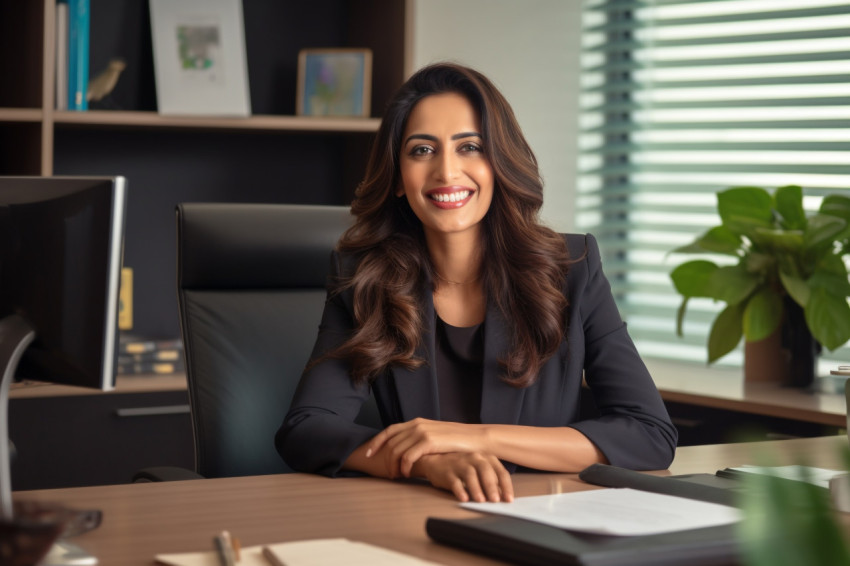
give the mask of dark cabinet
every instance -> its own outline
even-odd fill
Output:
[[[137,470],[150,466],[179,466],[193,469],[193,442],[186,390],[168,391],[95,393],[90,394],[24,397],[11,397],[9,404],[9,431],[16,451],[11,464],[13,491],[21,490],[129,483]]]

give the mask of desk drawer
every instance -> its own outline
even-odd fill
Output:
[[[133,393],[97,393],[86,395],[9,399],[9,432],[16,449],[16,455],[12,463],[12,490],[21,490],[129,483],[137,470],[144,467],[172,465],[193,468],[193,445],[187,391],[176,391]]]

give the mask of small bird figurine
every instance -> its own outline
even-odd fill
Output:
[[[95,77],[89,81],[87,96],[87,101],[99,101],[111,93],[115,87],[122,71],[126,68],[126,63],[121,59],[111,59],[107,67]]]

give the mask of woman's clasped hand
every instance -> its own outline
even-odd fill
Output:
[[[383,461],[389,478],[423,476],[436,486],[451,491],[462,501],[512,501],[513,489],[510,474],[500,460],[488,451],[486,429],[482,426],[417,418],[409,422],[393,424],[382,431],[366,444],[366,458],[372,457]]]

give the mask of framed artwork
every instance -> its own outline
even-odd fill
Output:
[[[150,0],[152,33],[158,112],[167,115],[188,115],[249,116],[251,112],[248,82],[242,6],[242,0]]]
[[[297,114],[305,116],[348,116],[369,117],[370,111],[372,59],[372,51],[367,49],[328,48],[330,49],[304,49],[299,52],[297,99]]]

